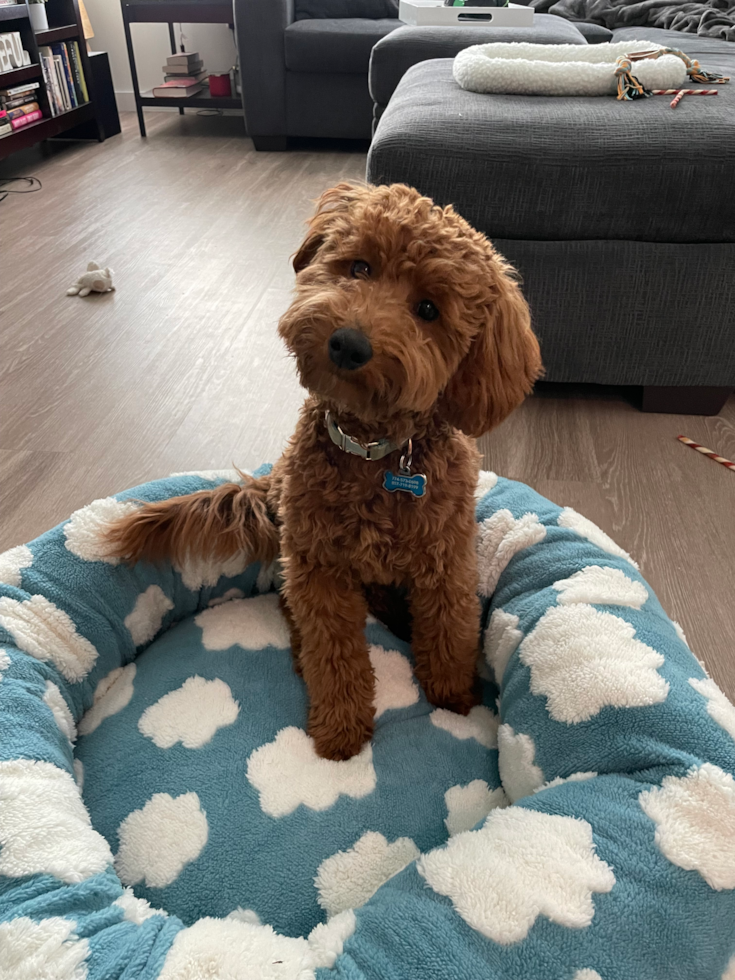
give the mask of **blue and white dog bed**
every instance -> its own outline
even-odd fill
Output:
[[[195,474],[158,481],[92,504],[40,539],[0,555],[0,972],[1,980],[685,980],[735,980],[735,710],[700,666],[628,555],[579,513],[556,506],[522,485],[484,473],[478,489],[478,542],[484,610],[484,702],[465,718],[429,706],[412,675],[410,648],[373,621],[366,628],[376,678],[376,730],[372,744],[347,763],[318,759],[304,730],[307,699],[291,664],[287,635],[273,589],[274,569],[232,563],[128,568],[101,557],[99,533],[104,521],[134,506],[133,499],[157,500],[210,486],[217,474]]]

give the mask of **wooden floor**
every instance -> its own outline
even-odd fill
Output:
[[[242,135],[240,119],[149,112],[149,139],[140,140],[134,116],[126,114],[123,135],[100,145],[66,145],[44,159],[37,150],[0,163],[0,176],[34,174],[44,185],[37,194],[11,196],[1,203],[0,360],[0,550],[33,538],[90,500],[174,471],[252,465],[275,458],[292,430],[302,393],[274,330],[288,299],[293,278],[288,259],[298,244],[311,199],[338,179],[364,176],[363,149],[305,148],[282,154],[257,154]],[[735,398],[717,419],[640,414],[622,390],[550,386],[542,390],[481,444],[488,468],[528,483],[560,504],[573,506],[601,526],[636,557],[667,611],[681,623],[693,648],[729,695],[735,698],[735,474],[680,445],[675,437],[680,432],[735,459]],[[91,258],[113,268],[117,292],[85,299],[67,298],[64,293]]]

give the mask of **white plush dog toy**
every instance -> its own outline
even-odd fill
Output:
[[[87,271],[81,275],[74,285],[67,290],[67,296],[78,295],[85,298],[91,291],[103,293],[115,290],[112,280],[112,271],[109,267],[102,269],[96,262],[90,261],[87,267]]]

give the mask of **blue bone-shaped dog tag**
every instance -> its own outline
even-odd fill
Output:
[[[409,475],[397,474],[390,471],[385,471],[383,487],[390,492],[402,491],[410,494],[416,497],[421,497],[425,495],[426,480],[426,476],[422,474]]]

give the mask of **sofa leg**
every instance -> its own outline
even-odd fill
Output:
[[[256,151],[271,152],[282,152],[287,150],[287,136],[253,136],[252,138]]]
[[[733,387],[693,386],[644,386],[641,410],[645,412],[672,414],[705,415],[717,415],[733,391]]]

